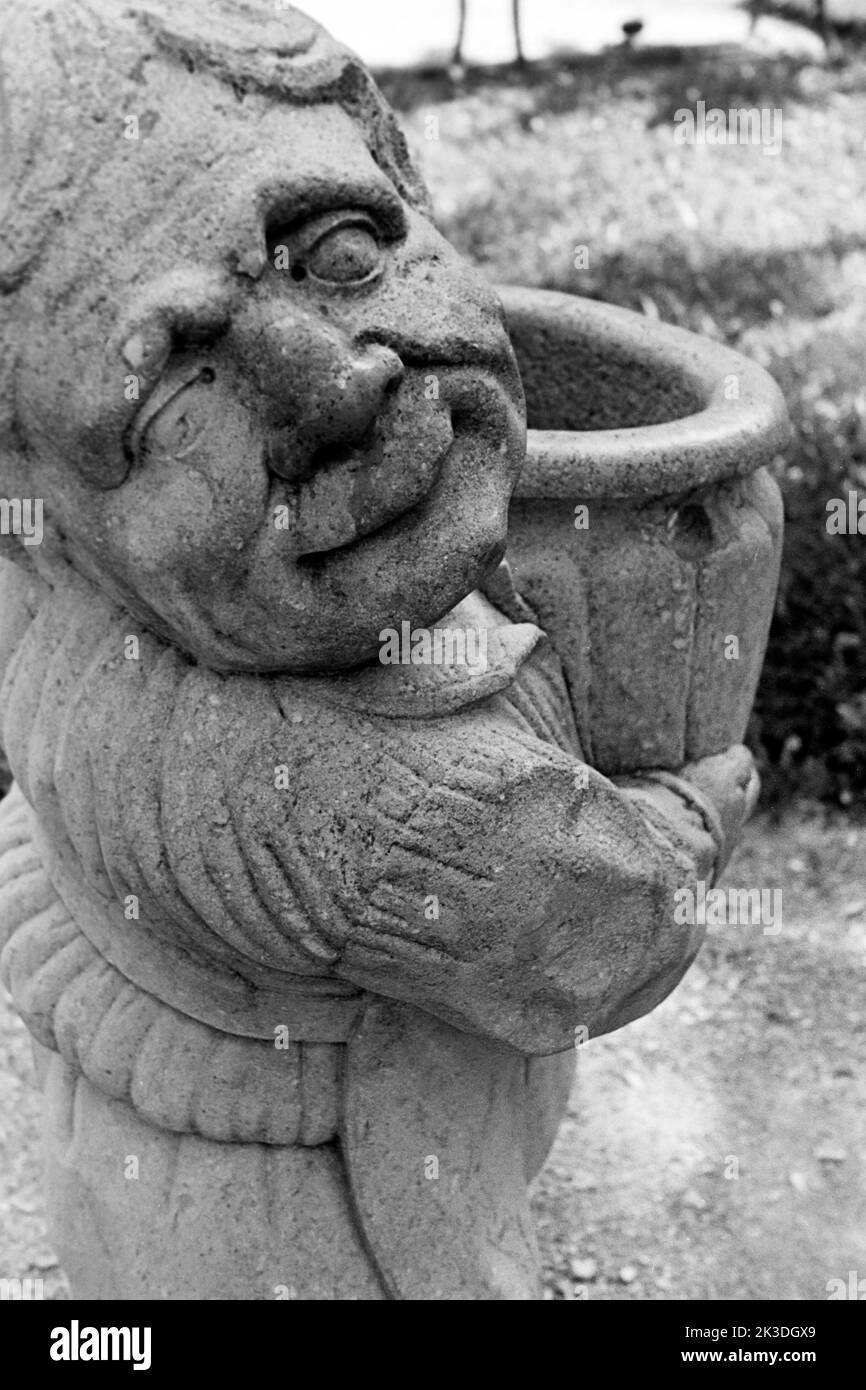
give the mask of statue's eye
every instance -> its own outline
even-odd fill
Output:
[[[364,281],[378,270],[381,258],[381,253],[377,238],[369,227],[357,223],[340,226],[329,231],[313,247],[307,258],[307,268],[317,279],[340,283]]]
[[[379,274],[385,262],[378,228],[371,218],[363,212],[341,212],[312,219],[295,237],[290,269],[294,279],[301,281],[309,275],[313,280],[340,285],[357,285],[371,280]]]

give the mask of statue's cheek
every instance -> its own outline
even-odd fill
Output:
[[[106,509],[111,513],[109,529],[115,555],[149,583],[161,585],[172,575],[182,575],[185,583],[212,585],[244,565],[243,551],[266,522],[269,484],[261,432],[244,403],[228,386],[221,388],[218,381],[207,377],[183,384],[152,410],[135,435],[131,471],[122,487],[104,495]]]
[[[192,514],[184,517],[185,525],[199,521],[192,529],[237,539],[247,536],[261,524],[268,493],[268,476],[263,435],[258,421],[231,384],[206,368],[190,380],[181,383],[151,412],[133,440],[133,468],[127,490],[145,495],[158,512],[171,514],[166,494],[171,494],[175,502],[185,495]]]

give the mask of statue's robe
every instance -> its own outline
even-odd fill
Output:
[[[487,594],[474,593],[439,624],[486,631],[484,665],[378,665],[326,677],[221,674],[196,665],[74,574],[52,587],[5,566],[0,600],[0,735],[17,783],[0,808],[0,937],[3,977],[46,1062],[49,1195],[57,1247],[79,1297],[534,1298],[538,1267],[525,1183],[542,1162],[568,1098],[575,1032],[591,1037],[646,1012],[673,988],[700,944],[696,929],[674,922],[674,890],[713,873],[722,844],[713,808],[678,778],[649,776],[615,784],[585,766],[559,659],[500,574]]]

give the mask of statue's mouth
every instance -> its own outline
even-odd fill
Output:
[[[483,455],[496,454],[507,431],[507,421],[513,406],[494,372],[446,369],[437,380],[435,363],[424,373],[410,374],[362,439],[350,443],[322,446],[311,456],[305,478],[287,486],[281,479],[273,490],[273,499],[288,509],[292,553],[297,562],[309,565],[321,558],[403,525],[433,497],[454,448],[476,438]],[[432,379],[440,382],[442,395],[430,400],[425,394]]]
[[[288,505],[294,521],[295,553],[299,561],[347,547],[396,523],[417,508],[433,492],[443,462],[453,443],[453,431],[447,413],[436,432],[419,441],[411,456],[394,457],[396,450],[374,439],[368,448],[342,446],[320,451],[314,475],[293,489]]]
[[[420,504],[414,504],[396,516],[391,516],[380,524],[358,531],[342,543],[318,549],[309,549],[297,555],[296,563],[305,570],[313,574],[320,570],[332,559],[336,559],[345,553],[354,552],[366,542],[374,542],[378,539],[385,540],[395,533],[399,527],[408,524],[418,512]]]

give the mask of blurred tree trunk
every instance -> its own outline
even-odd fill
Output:
[[[517,63],[521,65],[525,63],[525,57],[522,46],[521,27],[520,0],[512,0],[512,13]]]
[[[458,30],[457,37],[452,57],[452,63],[456,65],[462,65],[462,48],[464,39],[467,7],[467,0],[459,0],[459,7]]]
[[[452,64],[462,65],[462,51],[467,13],[467,0],[459,0],[458,31],[452,57]],[[523,65],[526,61],[522,44],[520,0],[512,0],[512,15],[517,63]]]

